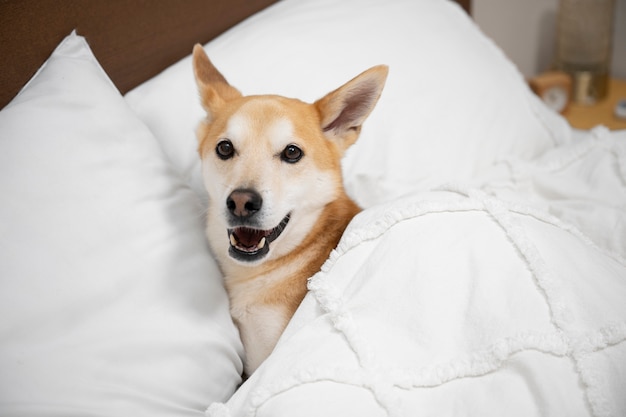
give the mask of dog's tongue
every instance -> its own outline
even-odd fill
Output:
[[[236,228],[234,234],[236,239],[239,244],[245,247],[252,248],[258,246],[262,238],[265,237],[265,231],[256,229],[244,228]]]

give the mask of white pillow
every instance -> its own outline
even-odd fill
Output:
[[[15,99],[0,112],[0,296],[0,415],[123,416],[200,415],[210,401],[228,399],[240,381],[242,348],[236,330],[228,314],[228,302],[216,264],[211,258],[204,238],[202,210],[194,193],[181,182],[149,130],[132,112],[99,65],[83,38],[73,33],[62,42],[44,66]]]
[[[557,143],[569,141],[569,127],[563,119],[546,108],[529,90],[517,69],[455,3],[438,0],[306,0],[284,0],[263,11],[206,45],[209,56],[230,82],[245,94],[274,93],[313,101],[375,64],[388,64],[391,71],[381,99],[365,125],[361,137],[346,158],[344,166],[349,191],[363,204],[368,205],[414,189],[424,189],[451,180],[466,181],[504,157],[532,158]],[[127,101],[157,137],[176,166],[201,194],[202,188],[194,132],[202,113],[193,79],[190,59],[186,58],[125,96]]]

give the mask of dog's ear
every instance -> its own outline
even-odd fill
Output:
[[[359,135],[363,123],[372,111],[382,92],[388,73],[388,66],[380,65],[369,69],[317,101],[314,104],[320,116],[322,130],[328,138],[335,141],[343,152],[355,142]]]
[[[201,98],[202,104],[207,113],[208,119],[211,120],[214,115],[225,102],[242,96],[238,90],[230,85],[222,74],[215,67],[209,59],[201,44],[196,44],[193,49],[193,64],[194,74]]]

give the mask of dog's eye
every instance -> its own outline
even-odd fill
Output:
[[[216,152],[219,158],[223,160],[226,160],[232,158],[234,154],[234,147],[231,141],[229,140],[222,140],[217,144],[216,148]]]
[[[286,162],[291,163],[295,163],[299,161],[304,155],[302,150],[298,146],[291,144],[286,147],[281,154],[281,159]]]

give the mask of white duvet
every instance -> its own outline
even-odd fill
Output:
[[[616,416],[626,415],[626,180],[626,135],[598,129],[578,143],[556,149],[534,161],[507,161],[494,168],[476,188],[450,184],[430,193],[416,193],[364,211],[354,220],[321,272],[310,279],[309,293],[271,356],[226,404],[213,404],[206,413],[213,417],[236,416]]]

